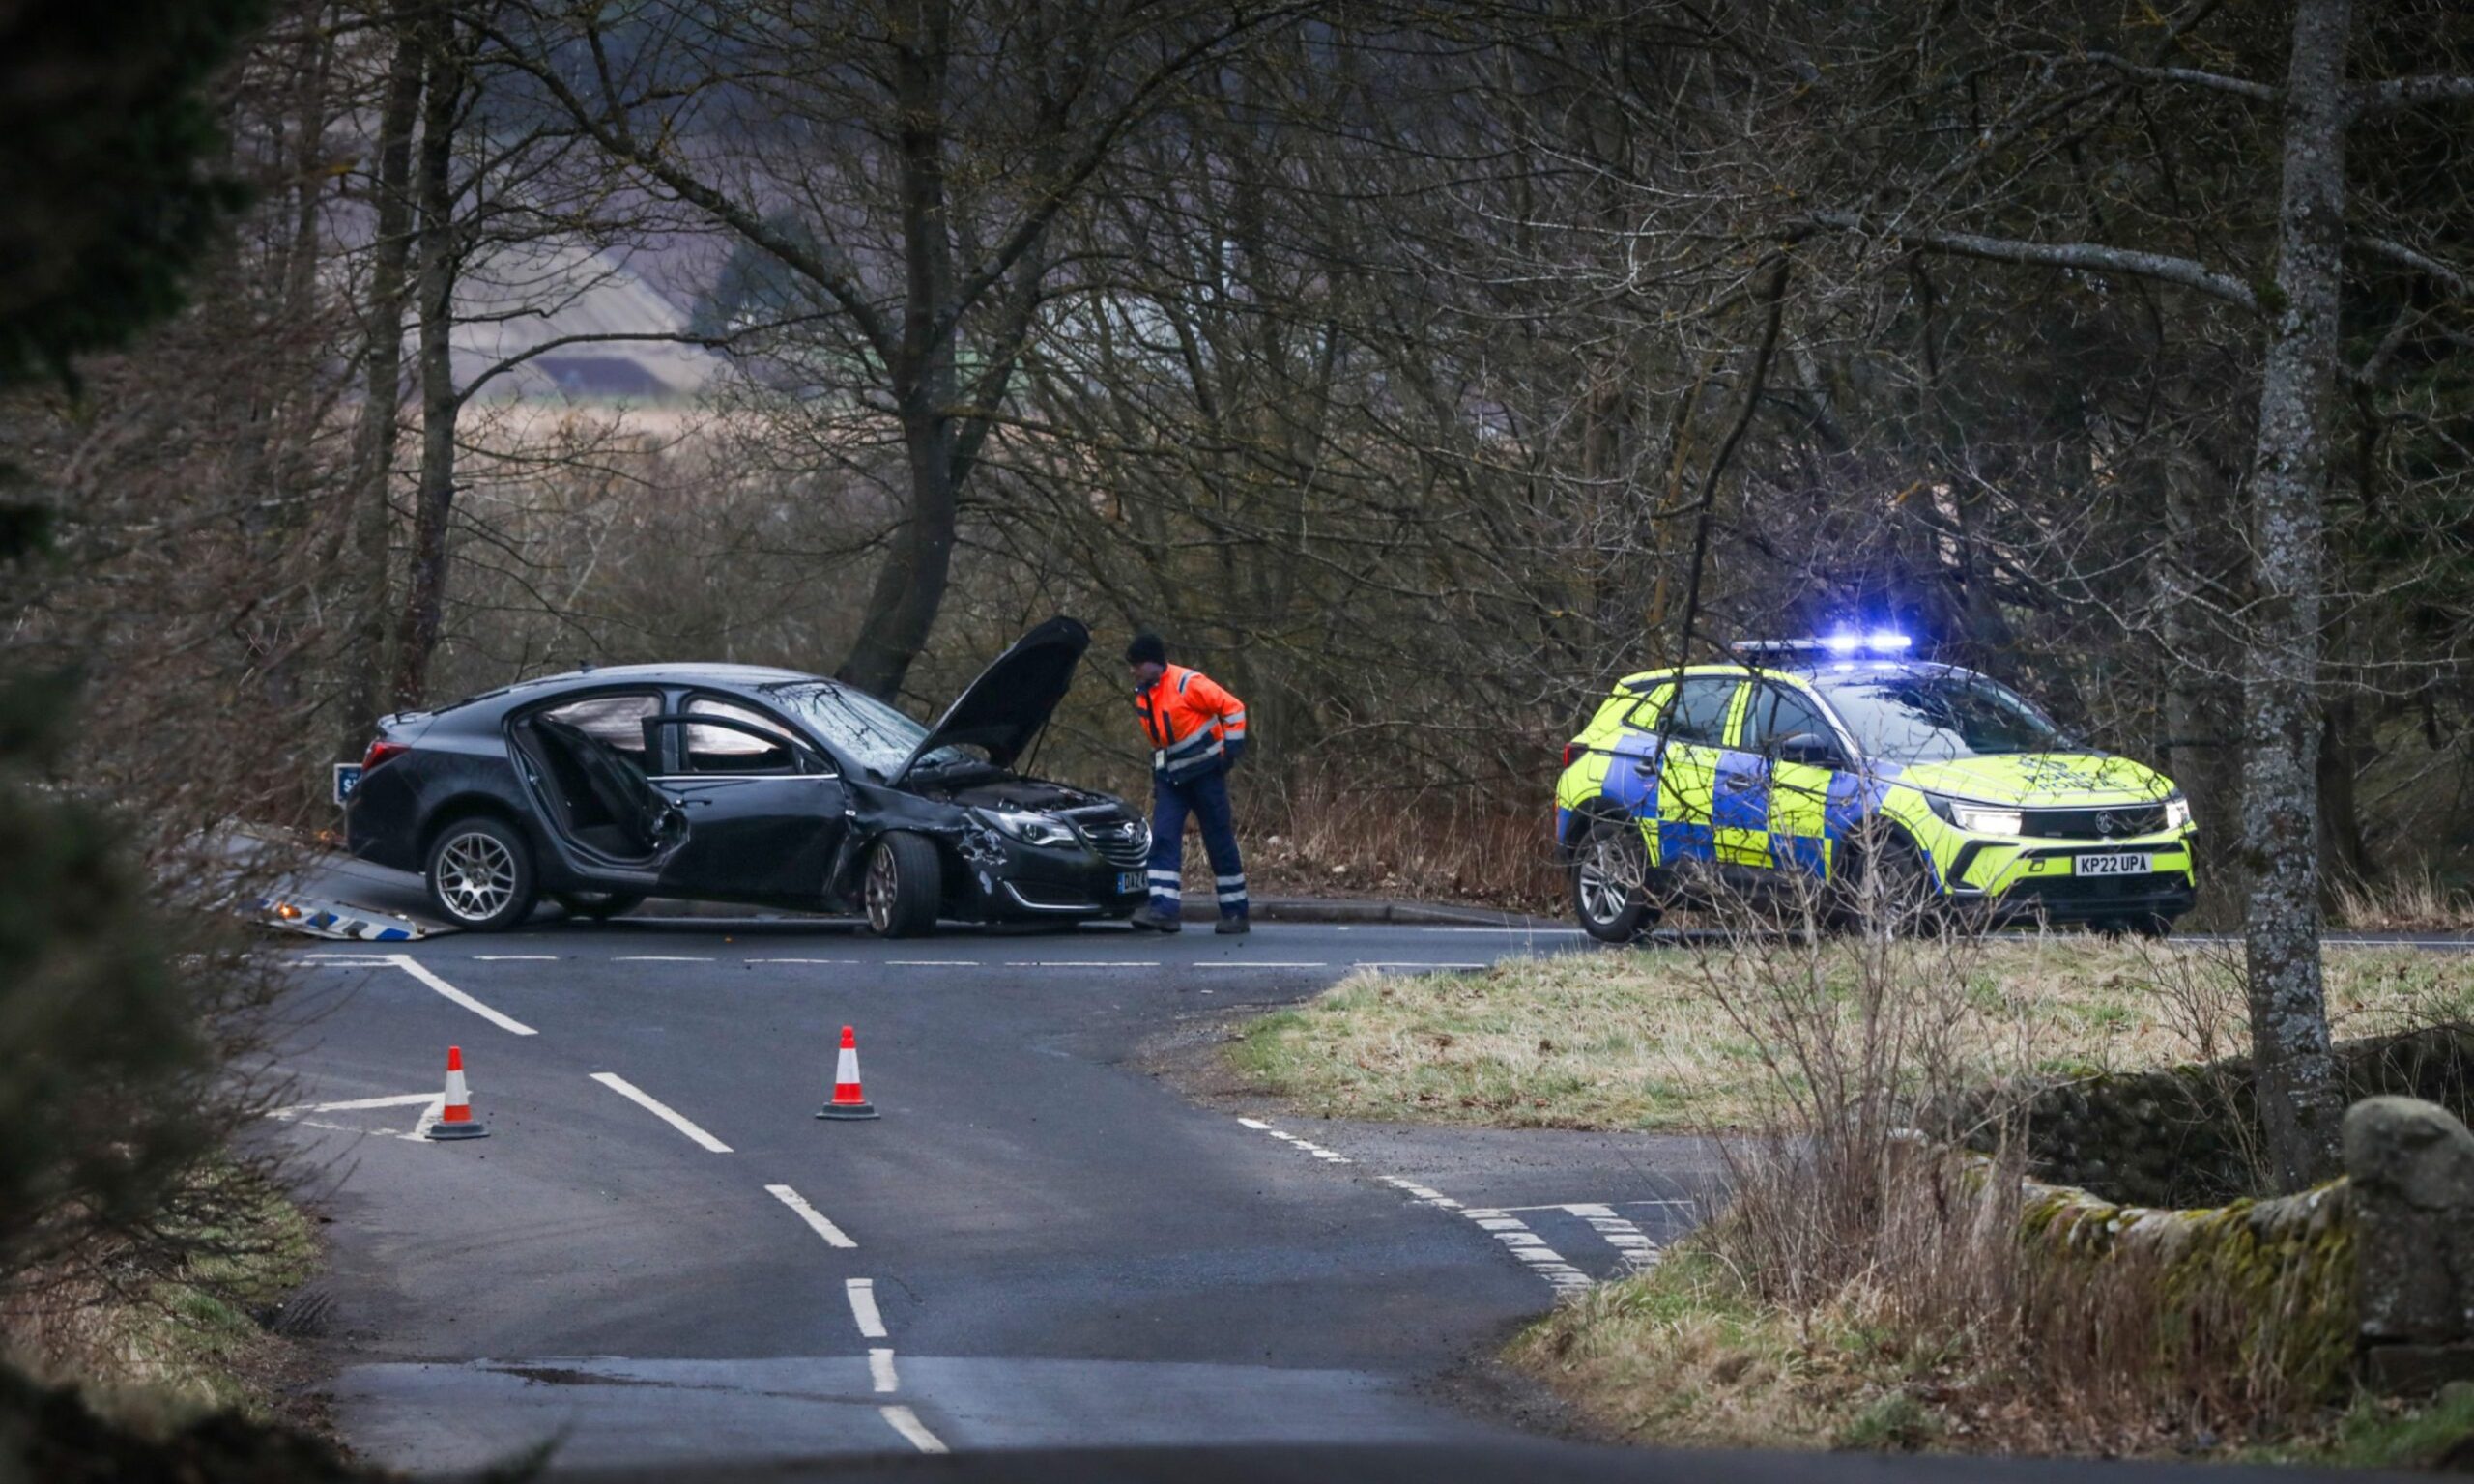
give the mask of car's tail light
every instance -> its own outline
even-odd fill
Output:
[[[371,743],[360,764],[364,775],[378,766],[408,750],[408,744],[379,738]]]
[[[1568,742],[1564,747],[1562,753],[1562,765],[1567,768],[1572,765],[1576,757],[1582,750],[1578,742]]]

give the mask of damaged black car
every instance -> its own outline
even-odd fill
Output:
[[[941,920],[1010,922],[1124,918],[1144,901],[1149,826],[1118,798],[1015,773],[1066,693],[1090,638],[1082,623],[1058,616],[1022,637],[973,682],[933,728],[838,681],[796,671],[733,665],[658,665],[591,669],[519,683],[435,709],[383,718],[347,808],[349,848],[359,858],[425,875],[430,899],[444,918],[471,931],[520,925],[545,896],[576,915],[606,918],[652,896],[860,915],[883,936],[926,934]]]

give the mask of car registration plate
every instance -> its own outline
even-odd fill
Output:
[[[2144,874],[2150,872],[2152,857],[2147,853],[2083,854],[2076,859],[2076,874],[2083,876],[2101,876]]]
[[[346,804],[357,789],[362,774],[362,766],[358,763],[337,763],[332,765],[332,802],[338,806]]]
[[[1117,878],[1117,893],[1122,894],[1130,894],[1143,890],[1146,882],[1146,872],[1137,870],[1119,871]]]

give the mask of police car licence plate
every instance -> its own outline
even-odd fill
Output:
[[[1146,873],[1142,871],[1119,871],[1117,878],[1117,885],[1116,889],[1119,894],[1129,894],[1143,890],[1146,883]]]
[[[2152,856],[2144,853],[2085,854],[2077,857],[2075,867],[2076,874],[2084,876],[2145,874],[2151,870]]]

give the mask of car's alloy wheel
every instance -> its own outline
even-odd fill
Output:
[[[1572,890],[1576,916],[1585,931],[1605,942],[1629,942],[1648,929],[1660,915],[1647,895],[1647,855],[1636,826],[1625,819],[1601,818],[1592,820],[1576,847],[1572,867]]]
[[[533,871],[523,837],[503,821],[487,817],[467,819],[448,825],[429,851],[426,873],[432,900],[446,917],[462,927],[482,931],[514,926],[530,914],[533,901]]]
[[[872,846],[862,883],[862,903],[870,928],[880,937],[918,936],[934,930],[942,896],[941,863],[935,844],[920,835],[898,831],[885,834]]]

